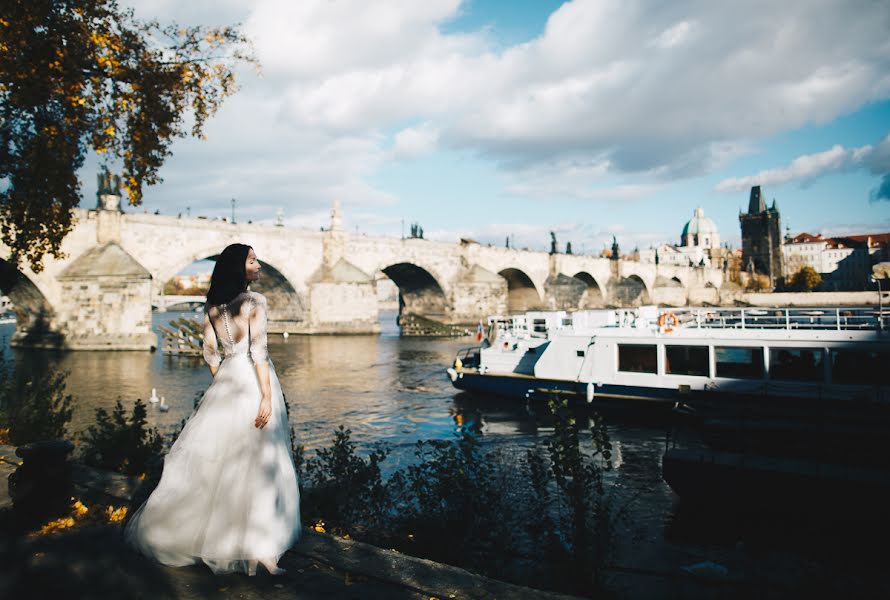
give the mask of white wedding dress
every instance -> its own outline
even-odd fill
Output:
[[[258,293],[244,292],[224,307],[210,307],[205,311],[204,358],[209,364],[220,368],[195,413],[191,416],[165,459],[163,472],[158,486],[125,527],[125,539],[143,554],[169,566],[183,566],[202,561],[217,573],[249,570],[248,561],[269,560],[275,561],[296,542],[301,532],[298,483],[291,455],[290,432],[281,387],[270,360],[269,365],[273,413],[263,430],[254,426],[262,394],[254,364],[268,359],[266,337],[266,299]],[[216,332],[222,342],[226,359],[220,360]]]

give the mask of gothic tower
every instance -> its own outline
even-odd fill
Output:
[[[768,208],[761,192],[760,186],[752,186],[750,194],[748,212],[739,214],[742,242],[742,269],[749,269],[752,265],[754,272],[769,276],[771,287],[775,288],[783,272],[781,244],[782,243],[780,214],[774,200],[772,207]]]

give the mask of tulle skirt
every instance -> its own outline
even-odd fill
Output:
[[[258,429],[253,425],[262,396],[253,363],[245,354],[224,359],[213,382],[166,457],[160,482],[148,499],[134,514],[124,530],[125,539],[143,554],[169,566],[186,566],[203,560],[215,573],[246,571],[250,559],[278,559],[300,536],[299,490],[291,453],[290,432],[280,384],[270,361],[270,374],[272,393],[272,413],[266,428]]]

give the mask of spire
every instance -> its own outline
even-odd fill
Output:
[[[764,212],[767,210],[765,201],[761,193],[761,189],[759,185],[755,186],[752,186],[750,194],[748,214],[759,214]]]

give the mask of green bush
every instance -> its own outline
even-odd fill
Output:
[[[500,451],[483,452],[478,433],[465,431],[452,440],[428,440],[415,443],[415,462],[382,480],[380,465],[387,457],[387,450],[376,448],[366,458],[358,455],[349,430],[341,426],[334,434],[333,447],[317,450],[314,458],[305,459],[302,446],[294,446],[294,458],[303,489],[301,510],[307,524],[324,521],[327,530],[335,534],[347,533],[367,542],[523,584],[585,594],[607,592],[606,569],[613,562],[618,526],[625,513],[617,508],[604,474],[611,469],[611,445],[604,421],[598,416],[578,415],[564,399],[553,397],[549,403],[554,433],[525,451],[518,461]]]
[[[30,373],[18,368],[8,369],[3,356],[0,352],[0,429],[4,429],[9,444],[19,446],[37,441],[64,438],[66,434],[66,426],[70,422],[73,410],[71,396],[65,393],[67,373],[62,371],[47,369]]]
[[[554,433],[545,443],[548,452],[549,468],[544,470],[544,479],[552,479],[558,492],[553,500],[556,504],[555,511],[561,518],[555,529],[559,534],[543,540],[554,557],[556,563],[568,567],[562,578],[571,583],[573,591],[602,590],[605,586],[605,569],[613,559],[618,523],[622,513],[614,507],[613,496],[606,491],[604,473],[612,468],[611,456],[612,446],[602,417],[594,413],[590,419],[590,448],[585,448],[581,443],[581,427],[578,419],[565,398],[552,396],[547,403],[554,418]]]
[[[426,558],[478,569],[483,563],[488,574],[500,573],[505,548],[511,547],[508,517],[512,517],[513,509],[503,510],[505,486],[502,477],[507,472],[498,468],[499,456],[482,453],[476,433],[464,432],[454,440],[438,440],[418,441],[415,446],[416,463],[393,475],[387,485],[393,507],[391,530],[409,538],[411,547]]]
[[[386,493],[380,470],[380,463],[384,461],[388,453],[384,447],[378,446],[365,459],[358,456],[351,438],[351,431],[341,426],[335,432],[333,444],[330,448],[317,450],[314,458],[303,460],[302,448],[298,447],[294,457],[305,480],[305,492],[302,498],[302,510],[306,523],[324,519],[334,526],[354,528],[361,525],[372,526],[379,523],[383,516]]]
[[[146,417],[146,405],[138,398],[133,407],[132,413],[128,420],[122,402],[118,399],[110,415],[103,407],[95,410],[95,421],[82,436],[81,461],[88,465],[101,469],[114,471],[130,475],[139,475],[147,472],[160,459],[164,446],[163,438],[156,429],[148,427]]]

